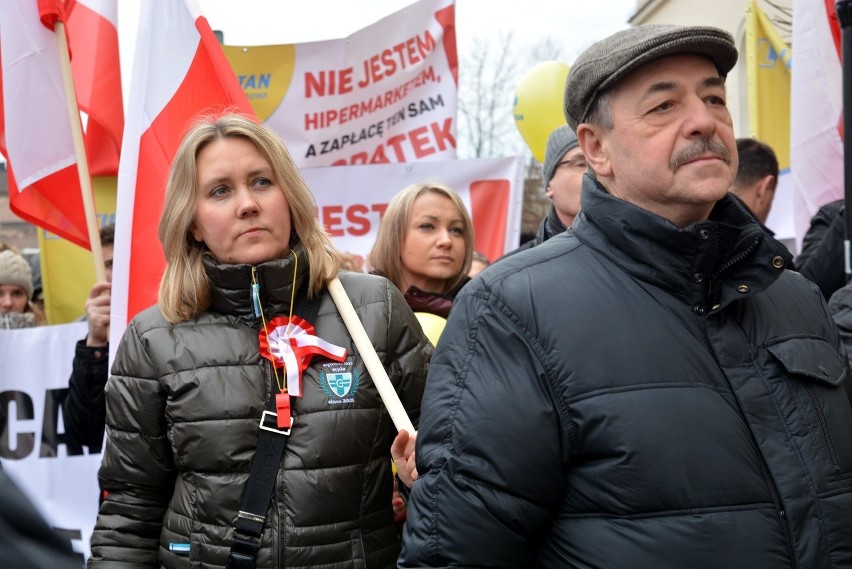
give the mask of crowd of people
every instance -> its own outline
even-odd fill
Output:
[[[474,227],[458,192],[433,180],[405,187],[389,203],[367,263],[336,250],[315,215],[313,198],[279,136],[250,118],[229,114],[204,119],[189,127],[171,168],[158,235],[167,259],[157,304],[137,315],[124,333],[111,369],[107,370],[111,279],[93,286],[84,308],[89,333],[77,343],[65,412],[67,434],[104,455],[99,473],[101,504],[91,543],[90,567],[478,567],[831,568],[852,566],[852,395],[847,354],[852,347],[852,286],[828,273],[843,269],[835,233],[843,205],[819,213],[796,261],[765,225],[778,180],[778,162],[770,146],[750,138],[735,139],[724,80],[739,58],[733,37],[717,28],[646,25],[616,33],[590,46],[572,65],[564,95],[565,121],[548,138],[542,178],[551,207],[534,238],[493,263],[474,250]],[[6,329],[35,325],[32,272],[24,259],[10,250],[0,252],[0,321]],[[385,385],[418,430],[396,430]],[[346,312],[350,303],[373,349],[366,349]],[[109,270],[112,260],[112,227],[100,233]]]

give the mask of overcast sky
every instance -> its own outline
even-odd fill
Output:
[[[548,36],[555,38],[562,46],[567,59],[571,59],[591,43],[627,26],[627,20],[635,9],[637,0],[524,0],[513,2],[501,2],[493,0],[456,0],[456,22],[459,54],[462,58],[474,38],[496,37],[500,32],[512,31],[521,50]],[[410,0],[198,0],[200,7],[213,28],[224,32],[225,42],[230,45],[263,45],[295,43],[343,38],[414,2]],[[122,0],[119,4],[119,24],[123,59],[129,62],[136,30],[140,0]]]
[[[301,42],[344,37],[410,4],[412,0],[313,0],[309,2],[288,0],[200,0],[200,5],[212,26],[225,32],[226,43],[239,45]],[[567,52],[577,53],[590,43],[618,29],[624,28],[636,5],[636,0],[525,0],[514,2],[502,2],[491,0],[456,0],[457,29],[460,52],[476,37],[484,37],[511,29],[519,39],[532,43],[541,36],[552,36],[563,41]]]

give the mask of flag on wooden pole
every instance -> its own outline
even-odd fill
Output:
[[[132,73],[118,181],[114,270],[113,274],[111,330],[115,346],[129,320],[138,312],[156,302],[159,283],[165,264],[162,248],[156,235],[170,164],[187,129],[199,115],[229,110],[255,116],[208,23],[193,0],[162,0],[142,3],[134,65]]]
[[[56,21],[65,21],[62,6],[58,0],[24,0],[13,2],[0,2],[0,130],[0,151],[6,157],[8,166],[10,207],[16,215],[57,235],[84,247],[89,248],[87,224],[77,167],[72,131],[68,113],[68,100],[64,90],[58,43],[53,29]]]

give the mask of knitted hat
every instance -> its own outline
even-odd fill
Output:
[[[33,284],[30,266],[23,257],[9,250],[0,252],[0,285],[17,285],[21,287],[25,290],[28,299],[31,299],[33,294]]]
[[[543,177],[545,188],[553,178],[557,166],[567,152],[578,146],[578,140],[573,130],[569,126],[564,125],[551,132],[548,139],[543,167]]]
[[[576,130],[577,126],[585,121],[592,106],[598,95],[614,85],[632,71],[642,65],[666,56],[682,54],[693,54],[705,56],[713,62],[722,77],[726,76],[736,63],[738,55],[733,38],[728,32],[717,28],[698,26],[688,27],[672,25],[651,24],[634,27],[616,33],[592,45],[578,57],[571,68],[565,90],[564,111],[568,124]]]

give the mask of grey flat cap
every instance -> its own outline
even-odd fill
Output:
[[[733,38],[728,32],[718,28],[697,26],[691,27],[655,24],[639,26],[618,32],[592,45],[580,55],[571,67],[565,90],[564,111],[568,124],[576,131],[578,125],[586,119],[593,104],[598,95],[615,84],[633,70],[642,65],[665,56],[684,54],[694,54],[706,56],[714,63],[722,77],[726,76],[736,63],[738,55]]]

